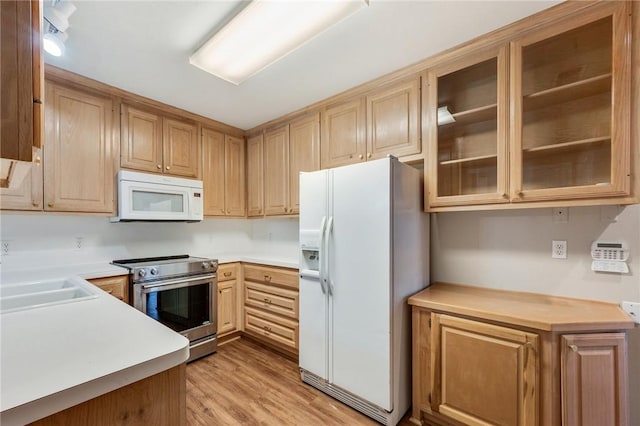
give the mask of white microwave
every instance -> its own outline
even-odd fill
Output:
[[[125,221],[201,221],[203,217],[203,184],[201,180],[186,179],[124,170],[120,170],[117,175],[118,187],[118,216],[111,219],[112,222]]]

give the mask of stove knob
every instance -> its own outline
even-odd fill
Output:
[[[211,268],[215,268],[217,267],[217,263],[213,261],[211,263],[210,261],[210,266]]]
[[[147,273],[145,269],[142,269],[138,271],[138,275],[141,277],[145,277]]]
[[[150,271],[151,275],[157,275],[158,273],[158,269],[156,267],[152,267]]]
[[[206,262],[202,262],[202,264],[201,265],[203,269],[206,269],[210,267],[210,265]]]

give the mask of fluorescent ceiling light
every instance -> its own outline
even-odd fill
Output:
[[[290,53],[325,30],[368,4],[368,0],[330,0],[298,1],[254,0],[188,58],[190,63],[231,83],[238,84]]]
[[[442,106],[444,107],[439,107],[437,110],[437,124],[440,125],[448,124],[452,123],[456,121],[455,119],[449,111],[447,106]]]

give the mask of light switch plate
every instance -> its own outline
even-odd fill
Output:
[[[628,314],[635,323],[640,324],[640,302],[631,302],[623,301],[621,304],[621,308]]]

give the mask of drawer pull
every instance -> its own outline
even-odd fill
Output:
[[[264,276],[264,280],[267,282],[271,282],[272,277],[270,276],[265,274]]]
[[[232,275],[232,272],[225,272],[223,275],[226,277],[228,277]]]
[[[265,304],[271,304],[272,302],[270,299],[266,298],[263,299]]]
[[[271,331],[271,327],[267,326],[263,326],[263,328],[267,331]]]

